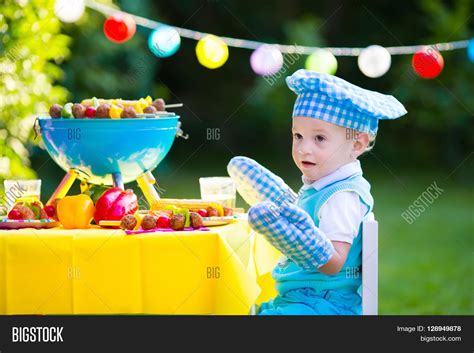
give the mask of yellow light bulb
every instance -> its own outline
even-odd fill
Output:
[[[216,36],[212,35],[207,35],[197,42],[196,49],[196,55],[198,60],[200,64],[210,69],[215,69],[221,67],[227,60],[229,55],[228,46],[223,40]]]

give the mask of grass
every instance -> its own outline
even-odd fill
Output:
[[[381,314],[461,314],[474,314],[473,261],[474,222],[473,211],[473,188],[462,187],[453,182],[438,182],[439,186],[445,190],[410,226],[400,215],[431,183],[433,179],[425,178],[414,178],[403,187],[394,187],[393,183],[375,181],[373,194],[376,201],[376,217],[379,221],[379,293]]]

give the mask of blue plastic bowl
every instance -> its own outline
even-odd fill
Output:
[[[40,130],[45,147],[52,158],[58,165],[66,171],[73,169],[79,172],[79,178],[95,184],[112,185],[112,174],[120,171],[124,184],[136,180],[138,176],[148,171],[152,171],[162,161],[169,151],[174,141],[178,127],[179,116],[172,117],[123,119],[55,119],[43,117],[38,118]]]

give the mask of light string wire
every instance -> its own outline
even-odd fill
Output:
[[[266,43],[257,41],[220,36],[217,36],[221,39],[230,47],[242,48],[254,50],[265,44],[275,46],[284,54],[298,54],[309,55],[319,49],[323,49],[329,51],[335,56],[358,56],[364,48],[336,47],[318,47],[294,45],[287,45]],[[175,28],[181,37],[192,39],[197,41],[203,38],[210,33],[201,32],[166,24],[122,11],[106,5],[100,4],[92,0],[85,0],[86,6],[107,16],[113,15],[118,12],[122,12],[131,16],[135,21],[137,25],[153,30],[164,25]],[[392,55],[402,55],[413,54],[422,49],[428,47],[432,47],[439,51],[447,51],[465,48],[469,45],[469,40],[456,41],[423,45],[399,46],[383,47]]]

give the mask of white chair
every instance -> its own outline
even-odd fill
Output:
[[[375,219],[374,214],[370,213],[367,218],[363,223],[362,236],[362,315],[378,315],[378,223]]]
[[[378,315],[378,223],[375,219],[374,214],[370,213],[367,218],[363,223],[362,227],[362,315]],[[249,314],[252,315],[257,315],[258,307],[255,303],[251,308]]]

